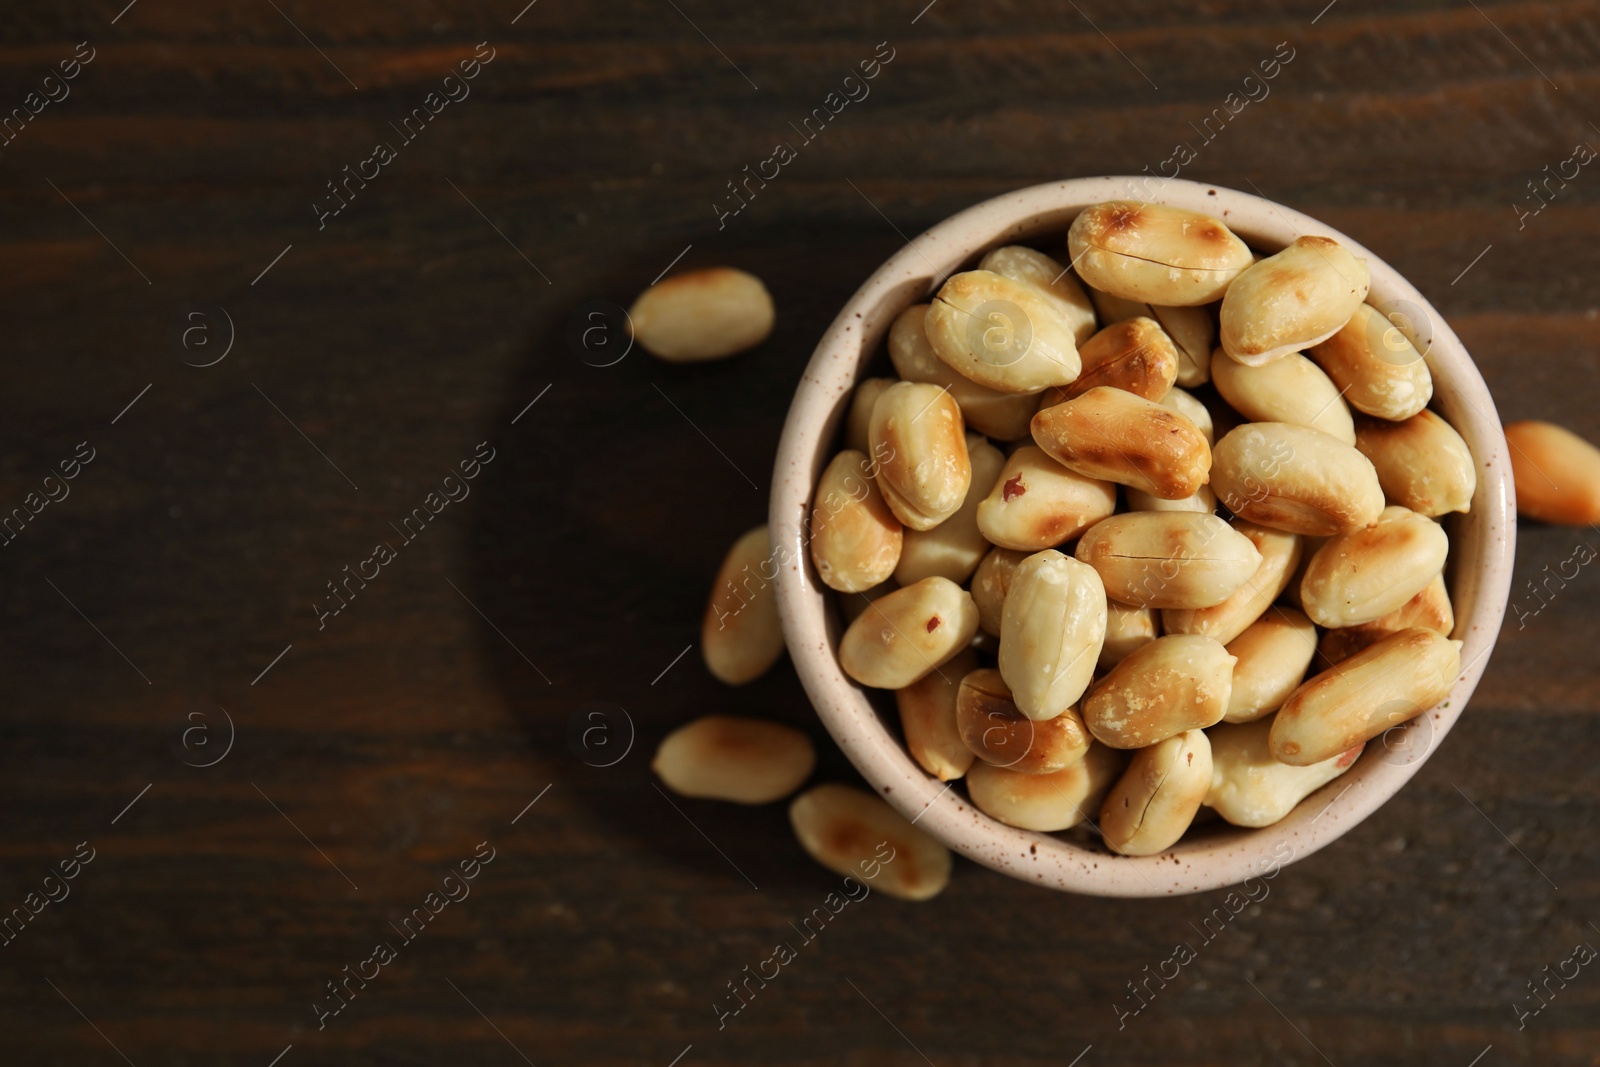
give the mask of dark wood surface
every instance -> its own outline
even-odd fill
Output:
[[[789,5],[699,0],[537,1],[413,2],[267,0],[75,0],[8,10],[0,53],[0,110],[19,106],[85,40],[95,59],[0,152],[0,508],[18,507],[85,440],[96,458],[0,552],[6,594],[0,648],[0,908],[18,907],[84,841],[95,857],[0,953],[4,1061],[34,1064],[588,1064],[1070,1064],[1102,1064],[1571,1065],[1600,1063],[1600,976],[1587,967],[1519,1030],[1529,986],[1600,934],[1594,569],[1506,632],[1467,716],[1408,788],[1361,827],[1272,881],[1270,895],[1203,946],[1193,929],[1224,895],[1119,902],[1045,893],[960,861],[947,893],[918,907],[875,896],[850,909],[721,1031],[712,1004],[837,883],[794,845],[783,810],[664,799],[647,770],[652,747],[670,727],[710,710],[773,716],[825,739],[787,663],[740,692],[715,685],[692,649],[710,576],[731,538],[763,518],[773,452],[792,386],[832,312],[903,239],[979,199],[1040,180],[1154,168],[1182,140],[1201,146],[1184,175],[1265,194],[1350,232],[1412,279],[1445,314],[1480,362],[1506,418],[1544,416],[1600,437],[1596,333],[1600,176],[1590,164],[1519,230],[1527,183],[1600,136],[1600,15],[1593,4],[1516,2],[1159,3],[937,0]],[[768,281],[781,324],[761,349],[721,365],[681,369],[573,345],[568,325],[588,301],[626,303],[689,246],[678,267],[736,264]],[[745,211],[719,231],[713,204],[884,40],[895,58]],[[324,230],[311,206],[483,41],[495,58]],[[496,458],[321,630],[314,605],[484,440]],[[612,767],[568,745],[568,721],[595,701],[626,709],[634,747]],[[496,858],[413,942],[396,925],[485,840]],[[1525,586],[1594,532],[1524,527],[1513,603],[1538,607]],[[1296,57],[1209,145],[1196,125],[1286,40]],[[319,1031],[325,986],[387,939],[399,956]],[[1115,1005],[1182,940],[1198,957],[1119,1030]],[[818,778],[853,776],[826,743]]]

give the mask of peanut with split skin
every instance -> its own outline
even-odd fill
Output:
[[[1519,515],[1554,524],[1589,526],[1600,522],[1600,449],[1568,430],[1552,423],[1535,420],[1525,420],[1508,424],[1503,428],[1509,448]]]
[[[667,787],[682,796],[725,800],[755,806],[779,800],[795,791],[810,776],[815,764],[815,751],[809,738],[801,731],[776,723],[744,717],[707,715],[678,728],[661,741],[651,768]]]
[[[1175,345],[1179,359],[1176,377],[1177,384],[1186,388],[1196,387],[1210,380],[1210,365],[1216,337],[1216,328],[1209,310],[1201,307],[1166,307],[1125,300],[1094,289],[1090,295],[1101,321],[1108,325],[1137,317],[1153,318]]]
[[[1148,642],[1127,655],[1092,691],[1083,704],[1083,721],[1096,740],[1118,749],[1143,749],[1189,730],[1203,729],[1221,721],[1229,703],[1235,659],[1221,644],[1209,638],[1191,635],[1169,635]]]
[[[1253,366],[1219,357],[1213,362],[1213,382],[1219,394],[1237,411],[1250,421],[1287,423],[1317,428],[1348,444],[1356,444],[1356,434],[1352,417],[1334,382],[1312,361],[1297,353],[1291,353],[1269,363]]]
[[[1080,276],[1089,286],[1125,300],[1164,306],[1196,306],[1219,300],[1252,261],[1250,249],[1219,220],[1202,214],[1163,205],[1130,201],[1111,201],[1087,207],[1075,219],[1068,232],[1069,256]]]
[[[1003,608],[998,667],[1022,713],[1034,721],[1055,718],[1077,702],[1090,682],[1105,637],[1107,612],[1104,586],[1094,569],[1055,550],[1044,550],[1021,561],[1012,577]]]
[[[904,818],[880,798],[854,787],[838,783],[821,783],[793,800],[788,811],[792,828],[805,851],[821,865],[839,875],[857,877],[863,874],[873,881],[873,888],[897,899],[922,902],[939,894],[948,884],[952,867],[952,855],[942,843]],[[877,874],[867,873],[869,865]]]
[[[733,544],[718,571],[702,622],[702,652],[709,671],[728,685],[744,685],[765,673],[783,652],[784,644],[774,583],[779,565],[772,551],[767,527],[763,525],[747,532]]]
[[[1269,746],[1271,719],[1262,719],[1245,724],[1220,726],[1209,732],[1213,768],[1211,785],[1204,801],[1232,825],[1255,828],[1272,825],[1287,816],[1304,798],[1349,770],[1361,753],[1364,742],[1315,764],[1297,767],[1275,760]]]
[[[1252,541],[1215,516],[1191,512],[1131,512],[1115,515],[1095,525],[1081,537],[1075,551],[1076,558],[1094,568],[1111,598],[1132,605],[1159,608],[1205,608],[1224,602],[1257,571],[1263,558]]]
[[[754,347],[770,336],[776,318],[772,298],[760,280],[750,273],[730,268],[713,268],[682,273],[656,283],[639,295],[627,314],[634,338],[650,353],[666,361],[677,363],[719,360]]]
[[[1212,460],[1211,451],[1202,433],[1189,419],[1172,409],[1120,389],[1100,385],[1065,403],[1042,409],[1032,419],[1033,440],[1056,461],[1085,477],[1115,482],[1167,499],[1191,497],[1208,480]]]
[[[1005,460],[1001,452],[980,435],[967,434],[967,450],[971,471],[971,480],[968,492],[959,509],[933,529],[925,531],[907,530],[894,577],[902,585],[910,585],[926,577],[941,576],[961,584],[969,578],[991,546],[979,528],[978,514],[987,487],[996,484]]]
[[[1357,259],[1335,239],[1318,236],[1303,236],[1281,251],[1247,268],[1231,282],[1220,311],[1220,337],[1223,351],[1238,362],[1258,366],[1318,344],[1335,335],[1347,323],[1368,295],[1369,275],[1365,261]]]
[[[979,264],[979,269],[992,272],[1037,289],[1055,304],[1072,327],[1076,343],[1081,346],[1096,330],[1095,309],[1087,292],[1067,268],[1048,255],[1024,246],[1006,246],[987,253]]]
[[[1374,465],[1353,446],[1317,429],[1284,423],[1246,423],[1227,433],[1213,450],[1212,485],[1224,506],[1241,518],[1276,529],[1312,536],[1326,536],[1364,527],[1376,521],[1385,504]]]
[[[957,700],[957,723],[963,743],[983,762],[1024,774],[1049,774],[1063,769],[1082,759],[1089,747],[1090,737],[1076,708],[1070,708],[1054,718],[1036,721],[1024,715],[1015,704],[1010,690],[997,669],[978,669],[961,679]]]
[[[953,275],[940,289],[925,316],[926,335],[938,357],[962,375],[988,388],[1011,393],[1035,393],[1074,381],[1082,369],[1076,346],[1074,324],[1051,297],[1034,287],[986,270],[977,270]]]
[[[847,593],[861,592],[879,584],[893,574],[902,553],[904,530],[885,502],[874,481],[871,461],[861,452],[846,450],[833,458],[819,480],[812,512],[810,549],[819,577],[830,588]]]
[[[1158,855],[1177,842],[1193,821],[1211,786],[1213,763],[1209,741],[1204,732],[1197,729],[1182,733],[1135,753],[1127,769],[1106,798],[1101,809],[1100,828],[1107,847],[1120,854],[1130,856]]]
[[[1035,445],[1024,445],[1012,453],[977,509],[977,527],[988,541],[1003,548],[1032,552],[1062,544],[1113,513],[1116,507],[1116,492],[1114,484],[1081,475],[1061,465]]]
[[[1329,538],[1315,553],[1301,582],[1300,600],[1306,615],[1323,627],[1347,627],[1371,622],[1401,608],[1428,585],[1443,569],[1449,546],[1448,537],[1438,524],[1398,505],[1385,508],[1374,525]]]
[[[966,647],[978,629],[977,609],[967,591],[948,579],[934,576],[893,592],[876,601],[848,627],[839,645],[839,661],[845,672],[856,681],[873,688],[902,689],[936,670]]]
[[[1064,769],[1048,774],[1025,774],[979,761],[973,765],[967,777],[967,789],[972,802],[982,812],[1009,826],[1040,832],[1055,832],[1068,829],[1090,818],[1126,766],[1126,754],[1092,742],[1084,757]]]
[[[1424,359],[1401,328],[1369,304],[1362,304],[1354,310],[1348,322],[1329,339],[1310,348],[1308,354],[1330,377],[1352,407],[1368,415],[1394,421],[1405,420],[1425,409],[1433,394],[1432,376]]]
[[[1476,487],[1476,466],[1469,449],[1455,429],[1431,410],[1424,410],[1399,422],[1362,418],[1356,426],[1356,447],[1371,461],[1387,498],[1431,519],[1452,512],[1468,513]]]
[[[978,668],[977,655],[969,649],[959,653],[936,672],[931,672],[918,681],[896,691],[897,710],[908,751],[923,769],[941,781],[950,781],[964,776],[977,758],[963,740],[957,721],[957,698],[961,680]]]
[[[968,379],[938,357],[928,339],[924,325],[929,304],[918,304],[908,308],[897,316],[890,328],[888,346],[891,360],[901,380],[928,383],[946,388],[956,402],[968,427],[997,440],[1014,440],[1028,436],[1031,417],[1039,406],[1036,395],[996,391]]]
[[[1322,762],[1429,710],[1447,695],[1460,672],[1460,643],[1421,627],[1398,631],[1305,682],[1290,696],[1273,720],[1269,742],[1274,759],[1293,765],[1306,766]]]
[[[927,383],[898,382],[884,390],[874,405],[869,434],[872,455],[880,460],[875,481],[895,516],[910,530],[930,530],[955,513],[966,497],[972,475],[961,412],[947,390]]]

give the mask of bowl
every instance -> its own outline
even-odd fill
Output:
[[[1416,288],[1358,242],[1308,216],[1255,195],[1185,180],[1153,181],[1147,177],[1096,177],[1032,186],[972,206],[924,232],[884,263],[849,300],[820,341],[796,391],[778,448],[769,517],[775,555],[784,561],[776,583],[782,624],[794,666],[826,728],[870,785],[906,817],[962,855],[1010,876],[1049,888],[1096,896],[1147,897],[1197,892],[1276,874],[1281,867],[1316,851],[1346,833],[1396,793],[1419,769],[1460,716],[1487,662],[1506,610],[1514,552],[1515,512],[1507,447],[1489,390],[1460,341]],[[905,306],[928,299],[950,274],[972,267],[985,251],[1005,244],[1032,243],[1064,259],[1066,229],[1083,207],[1115,198],[1152,201],[1217,216],[1257,251],[1275,252],[1305,233],[1332,236],[1369,263],[1371,303],[1386,311],[1425,355],[1436,386],[1432,405],[1459,430],[1476,462],[1478,483],[1469,514],[1452,516],[1449,581],[1464,669],[1442,703],[1372,742],[1353,769],[1304,800],[1288,817],[1269,827],[1244,830],[1219,823],[1196,827],[1160,856],[1117,856],[1089,835],[1063,836],[1015,829],[979,812],[959,790],[928,775],[907,753],[895,726],[841,669],[836,654],[842,628],[831,593],[816,576],[803,534],[817,478],[838,447],[838,429],[856,383],[879,355],[888,326]]]

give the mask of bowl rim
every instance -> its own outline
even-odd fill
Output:
[[[1507,448],[1491,394],[1467,351],[1442,317],[1412,284],[1364,246],[1319,220],[1259,196],[1213,184],[1143,175],[1079,178],[1031,186],[991,198],[951,216],[911,240],[877,269],[847,302],[816,346],[792,401],[777,451],[769,513],[780,617],[794,667],[826,728],[870,785],[908,819],[966,857],[1031,884],[1088,895],[1126,897],[1179,896],[1275,875],[1281,867],[1327,846],[1375,811],[1415,774],[1458,718],[1481,676],[1506,612],[1514,556],[1515,510]],[[1016,829],[991,818],[919,767],[857,684],[844,675],[836,659],[839,623],[811,562],[804,531],[816,478],[833,453],[836,430],[864,368],[874,359],[890,321],[906,306],[929,298],[943,280],[987,249],[1055,232],[1063,244],[1067,225],[1085,205],[1128,198],[1169,205],[1218,217],[1255,249],[1278,249],[1304,233],[1333,237],[1367,262],[1372,280],[1368,302],[1406,315],[1400,326],[1424,353],[1436,388],[1430,407],[1440,408],[1472,451],[1479,479],[1469,515],[1460,516],[1452,542],[1452,600],[1457,603],[1455,638],[1463,641],[1461,674],[1441,704],[1385,735],[1383,756],[1369,751],[1349,772],[1308,796],[1283,820],[1261,829],[1232,828],[1184,841],[1154,857],[1123,857],[1052,834]]]

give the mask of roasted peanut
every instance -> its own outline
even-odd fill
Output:
[[[896,383],[894,378],[869,378],[861,381],[856,387],[847,417],[845,443],[848,449],[867,454],[871,452],[870,433],[870,424],[872,412],[878,398],[884,390]]]
[[[1125,490],[1129,511],[1183,511],[1210,514],[1214,512],[1217,506],[1216,495],[1208,483],[1201,486],[1189,497],[1178,499],[1164,499],[1130,487]]]
[[[1097,666],[1100,671],[1108,671],[1124,660],[1130,653],[1159,637],[1158,617],[1152,608],[1127,605],[1114,600],[1107,600],[1107,632]]]
[[[719,568],[702,622],[702,652],[708,669],[719,680],[730,685],[741,685],[756,679],[768,670],[783,651],[784,645],[774,582],[780,563],[771,548],[766,525],[749,530],[734,543]]]
[[[943,782],[963,777],[976,757],[963,741],[957,723],[956,706],[961,679],[978,668],[977,655],[969,649],[959,653],[937,672],[931,672],[918,681],[896,691],[896,702],[900,721],[908,752],[923,769]]]
[[[903,529],[879,492],[867,457],[859,452],[847,450],[836,455],[824,471],[817,486],[812,513],[810,549],[819,577],[828,587],[846,593],[863,591],[881,583],[893,573],[902,552]]]
[[[1433,395],[1432,377],[1424,359],[1400,327],[1371,305],[1363,304],[1357,307],[1347,323],[1329,339],[1310,348],[1308,354],[1343,392],[1350,406],[1368,415],[1391,420],[1403,420],[1423,411]]]
[[[1220,311],[1220,340],[1225,353],[1242,364],[1261,365],[1325,341],[1344,326],[1365,300],[1369,285],[1368,266],[1333,239],[1320,236],[1303,236],[1281,251],[1249,267],[1230,284]]]
[[[1156,638],[1133,651],[1103,679],[1083,702],[1082,720],[1096,740],[1113,748],[1128,749],[1144,748],[1189,730],[1207,727],[1221,721],[1229,703],[1234,657],[1219,643],[1207,637],[1179,635]]]
[[[1142,856],[1159,854],[1177,842],[1192,822],[1210,788],[1213,768],[1209,741],[1202,730],[1190,730],[1135,753],[1129,766],[1102,804],[1100,828],[1107,847],[1123,855]]]
[[[933,384],[946,388],[956,402],[968,427],[998,440],[1013,440],[1028,436],[1030,418],[1039,405],[1035,395],[996,391],[968,379],[938,357],[927,338],[925,327],[927,303],[907,307],[894,321],[889,331],[888,351],[896,371],[902,380]]]
[[[861,684],[878,688],[901,689],[937,669],[968,645],[977,629],[977,609],[969,594],[947,578],[931,577],[890,593],[876,601],[849,626],[839,644],[839,662],[846,673]]]
[[[1216,359],[1213,364],[1213,384],[1224,399],[1249,421],[1288,423],[1320,429],[1348,444],[1355,444],[1356,438],[1352,417],[1335,384],[1316,364],[1298,353],[1291,353],[1269,363],[1249,366],[1234,360]]]
[[[697,362],[724,358],[756,346],[771,333],[775,318],[773,302],[761,280],[746,272],[730,268],[713,268],[682,273],[654,284],[637,298],[627,314],[634,338],[650,353],[668,362]]]
[[[1423,627],[1448,637],[1454,632],[1454,614],[1443,576],[1439,573],[1423,589],[1399,608],[1373,621],[1351,627],[1330,629],[1323,634],[1318,646],[1319,661],[1324,667],[1338,663],[1393,633],[1413,627]]]
[[[1283,762],[1303,767],[1322,762],[1430,709],[1448,694],[1460,670],[1459,644],[1420,626],[1395,633],[1303,683],[1282,706],[1271,726],[1270,743],[1273,756]]]
[[[1106,794],[1126,766],[1126,755],[1105,746],[1091,743],[1087,755],[1063,770],[1041,775],[1024,774],[978,761],[967,776],[967,788],[970,799],[984,813],[1009,826],[1040,832],[1054,832],[1067,829],[1092,817]]]
[[[1113,513],[1116,507],[1116,490],[1114,484],[1083,476],[1062,466],[1037,446],[1024,445],[1012,453],[977,509],[977,527],[988,541],[1005,548],[1031,552],[1061,544]]]
[[[1526,420],[1505,425],[1504,431],[1509,448],[1519,515],[1549,523],[1584,526],[1600,523],[1600,449],[1567,429],[1548,422]]]
[[[967,674],[960,683],[957,701],[957,724],[963,742],[981,761],[1025,774],[1043,774],[1056,772],[1082,759],[1089,746],[1089,736],[1077,711],[1072,707],[1052,719],[1036,721],[1027,717],[1018,709],[998,669],[980,669]]]
[[[1169,206],[1131,201],[1111,201],[1087,207],[1073,222],[1068,233],[1069,255],[1081,278],[1090,286],[1128,300],[1166,306],[1195,306],[1217,300],[1252,262],[1249,248],[1220,221],[1209,216]]]
[[[1005,599],[1016,568],[1029,553],[997,547],[987,554],[973,575],[970,592],[979,611],[981,630],[998,638],[1001,629]]]
[[[1179,355],[1173,342],[1152,318],[1138,317],[1112,324],[1094,335],[1078,349],[1083,368],[1079,377],[1069,385],[1052,387],[1043,394],[1041,406],[1046,407],[1072,399],[1097,386],[1115,387],[1159,403],[1172,387],[1177,375]]]
[[[1074,556],[1096,570],[1109,596],[1126,604],[1159,608],[1200,608],[1222,603],[1253,575],[1263,559],[1253,543],[1218,517],[1192,512],[1132,512],[1115,515],[1091,527],[1079,540]]]
[[[1301,604],[1307,616],[1324,627],[1346,627],[1370,622],[1398,609],[1424,589],[1442,569],[1448,552],[1448,537],[1437,523],[1398,505],[1385,508],[1374,525],[1332,537],[1314,554],[1301,583]]]
[[[1309,766],[1291,766],[1273,758],[1269,745],[1271,721],[1264,719],[1250,723],[1221,725],[1209,732],[1213,764],[1211,786],[1204,801],[1232,825],[1254,828],[1272,825],[1287,816],[1302,800],[1349,769],[1362,752],[1362,744]]]
[[[1301,562],[1303,540],[1300,536],[1235,519],[1231,527],[1251,542],[1260,554],[1261,561],[1256,570],[1223,602],[1212,607],[1196,609],[1168,609],[1163,612],[1163,630],[1168,633],[1187,633],[1204,635],[1227,645],[1259,618],[1285,590]]]
[[[1259,524],[1304,535],[1325,536],[1359,528],[1375,522],[1385,503],[1374,466],[1356,448],[1314,428],[1281,423],[1246,423],[1229,432],[1214,446],[1212,484],[1221,502],[1236,515]]]
[[[1052,297],[1031,286],[984,269],[954,275],[944,283],[925,315],[926,335],[938,357],[965,377],[990,388],[1010,393],[1036,393],[1054,385],[1066,384],[1078,376],[1081,366],[1076,347],[1075,328]]]
[[[1055,303],[1072,326],[1076,342],[1080,345],[1095,333],[1096,325],[1095,311],[1089,296],[1077,279],[1068,272],[1067,268],[1048,255],[1024,246],[1006,246],[987,253],[979,264],[979,269],[992,272],[1038,289]]]
[[[1208,408],[1183,388],[1174,387],[1159,401],[1164,406],[1190,420],[1199,430],[1209,446],[1215,441],[1213,418]]]
[[[1105,637],[1107,612],[1104,587],[1093,569],[1052,549],[1027,557],[1015,570],[1004,603],[998,660],[999,669],[1023,714],[1036,721],[1056,717],[1076,703],[1091,679]]]
[[[815,753],[811,741],[802,731],[776,723],[745,717],[707,715],[678,728],[663,739],[650,767],[668,788],[683,796],[724,800],[745,804],[763,804],[778,800],[797,790],[814,769]]]
[[[1173,410],[1123,390],[1103,386],[1095,388],[1070,401],[1040,410],[1031,421],[1034,441],[1062,465],[1086,477],[1116,482],[1168,499],[1188,498],[1207,482],[1211,461],[1210,449],[1198,428],[1189,419]]]
[[[1093,289],[1090,295],[1103,323],[1107,325],[1140,316],[1154,319],[1173,342],[1177,350],[1179,361],[1176,380],[1179,385],[1190,388],[1203,384],[1210,379],[1210,364],[1216,337],[1216,328],[1210,311],[1201,307],[1165,307],[1127,300]]]
[[[1476,464],[1462,437],[1446,421],[1431,411],[1426,410],[1398,422],[1362,418],[1356,428],[1356,446],[1375,467],[1379,482],[1389,500],[1430,518],[1453,512],[1469,512],[1476,485]]]
[[[913,530],[930,530],[958,511],[967,493],[972,473],[960,411],[949,392],[937,386],[924,383],[899,382],[886,389],[875,403],[869,431],[871,454],[878,463],[876,481],[890,508],[903,524]]]
[[[1226,648],[1236,659],[1232,674],[1232,687],[1224,721],[1231,723],[1252,722],[1276,711],[1303,681],[1317,649],[1317,629],[1303,613],[1293,608],[1278,607],[1269,611],[1227,644]]]
[[[952,855],[942,843],[912,824],[881,799],[858,788],[837,783],[825,783],[808,789],[790,804],[789,819],[800,844],[815,861],[836,874],[871,881],[873,889],[899,899],[921,902],[939,894],[948,883],[952,867]]]
[[[971,485],[960,508],[935,528],[925,531],[907,531],[894,577],[902,585],[911,585],[925,577],[941,576],[962,584],[971,575],[990,547],[978,527],[977,514],[989,486],[994,485],[1006,460],[1001,452],[980,435],[967,434],[967,449],[971,470]]]

